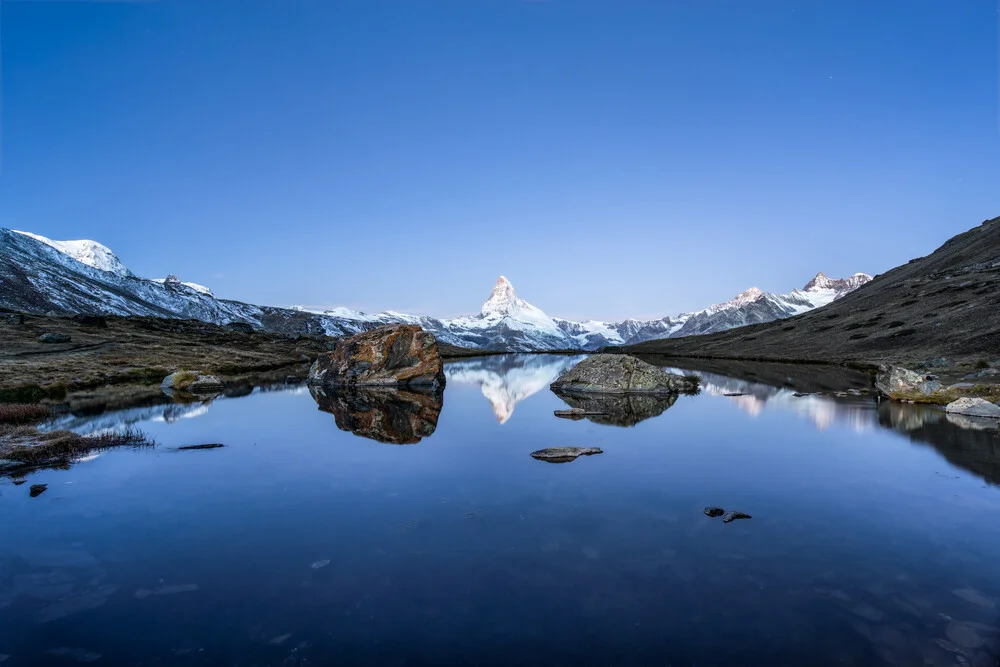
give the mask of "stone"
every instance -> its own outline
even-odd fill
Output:
[[[244,334],[252,334],[255,330],[251,324],[243,322],[230,322],[222,326],[223,328],[229,331]]]
[[[97,315],[90,315],[78,314],[71,318],[72,322],[78,326],[96,328],[107,328],[107,323],[105,318]]]
[[[332,351],[319,357],[310,368],[308,379],[309,385],[320,386],[381,387],[418,387],[441,388],[446,384],[443,364],[435,337],[416,325],[394,325],[380,328],[336,341]]]
[[[47,489],[47,484],[35,484],[30,487],[29,494],[30,492],[30,497],[36,497],[44,493]]]
[[[703,509],[705,515],[713,518],[725,515],[725,510],[718,507],[710,506]]]
[[[4,313],[0,315],[0,321],[6,324],[15,325],[19,325],[24,324],[24,315],[16,313]]]
[[[225,445],[218,443],[205,443],[207,444],[202,444],[182,446],[178,447],[178,450],[203,450],[221,448],[225,447]]]
[[[588,411],[582,408],[568,408],[570,409],[556,410],[553,412],[556,417],[578,420],[588,416],[598,416],[605,413]]]
[[[217,377],[198,371],[181,370],[170,374],[161,382],[161,389],[168,392],[173,391],[179,391],[199,394],[206,394],[221,393],[224,389],[222,382]]]
[[[902,367],[884,365],[879,368],[875,384],[876,388],[881,394],[890,398],[898,398],[903,396],[916,394],[929,395],[941,389],[941,382],[935,379],[928,379],[928,376],[920,374]]]
[[[392,387],[364,388],[342,386],[326,387],[309,386],[310,392],[321,411],[333,414],[338,428],[381,443],[402,445],[415,444],[434,433],[443,404],[442,391],[427,387],[416,387],[397,389]]]
[[[561,375],[550,387],[554,391],[566,393],[597,393],[620,394],[640,393],[666,394],[697,391],[700,382],[696,376],[681,376],[670,374],[659,368],[630,355],[618,354],[596,354],[588,357]]]
[[[981,398],[975,398],[965,397],[956,400],[948,404],[945,409],[947,413],[957,414],[972,417],[983,417],[995,419],[1000,419],[1000,406]]]
[[[43,333],[38,338],[39,343],[54,344],[67,343],[71,342],[71,336],[61,333]]]
[[[723,523],[728,523],[732,522],[736,520],[751,519],[752,517],[751,515],[741,512],[735,511],[731,511],[724,514],[723,519]]]
[[[951,620],[946,628],[945,633],[949,640],[955,644],[964,648],[978,648],[982,646],[984,642],[975,630],[968,626]]]
[[[600,448],[592,447],[554,447],[535,451],[531,453],[531,457],[536,459],[553,463],[563,463],[572,461],[581,456],[589,456],[604,453]]]

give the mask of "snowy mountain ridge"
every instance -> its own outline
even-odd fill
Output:
[[[783,294],[772,294],[753,287],[729,301],[695,312],[646,321],[629,319],[619,322],[586,321],[578,322],[554,318],[517,295],[510,281],[501,275],[479,313],[447,320],[388,311],[374,315],[342,308],[318,311],[300,307],[282,308],[259,306],[216,298],[207,287],[170,278],[149,280],[137,277],[122,264],[110,249],[94,241],[54,241],[37,235],[0,229],[0,307],[37,314],[53,311],[62,314],[91,313],[197,319],[218,324],[245,322],[259,328],[295,334],[349,335],[388,324],[416,324],[434,333],[439,340],[450,345],[488,350],[532,351],[578,349],[594,350],[607,345],[631,344],[658,338],[701,334],[793,316],[826,304],[871,280],[865,273],[835,281],[820,273],[802,288]]]

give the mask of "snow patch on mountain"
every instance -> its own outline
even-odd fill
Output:
[[[57,250],[61,253],[95,269],[110,272],[122,276],[131,276],[131,272],[126,268],[109,248],[97,242],[90,240],[80,240],[58,241],[24,231],[12,230],[16,233],[26,236],[45,244]]]

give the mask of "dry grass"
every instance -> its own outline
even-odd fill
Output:
[[[56,431],[44,433],[30,426],[7,426],[0,426],[0,458],[26,465],[47,465],[59,463],[67,463],[74,458],[92,452],[121,447],[145,447],[154,446],[155,442],[140,431],[132,429],[89,436],[83,436],[67,431]]]
[[[22,424],[35,423],[43,420],[47,418],[51,415],[51,411],[48,406],[35,404],[0,404],[0,424]]]

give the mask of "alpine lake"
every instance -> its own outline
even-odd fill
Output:
[[[701,376],[700,394],[654,399],[609,398],[598,408],[558,397],[547,386],[581,357],[550,355],[504,355],[449,361],[443,396],[409,392],[314,396],[304,385],[267,386],[202,402],[157,401],[119,410],[64,412],[42,426],[87,434],[132,426],[155,438],[156,447],[102,452],[62,469],[40,469],[0,480],[0,667],[48,665],[464,665],[741,666],[912,665],[997,667],[1000,654],[1000,439],[996,422],[949,417],[941,409],[878,401],[865,393],[869,376],[840,368],[707,363],[672,370]],[[556,464],[531,458],[537,449],[562,446],[599,447],[603,453]],[[571,406],[601,413],[576,421],[556,418],[552,412]],[[705,515],[709,505],[753,516],[730,522]],[[207,442],[225,447],[196,450],[179,449]],[[37,483],[48,488],[33,498],[28,488]]]

